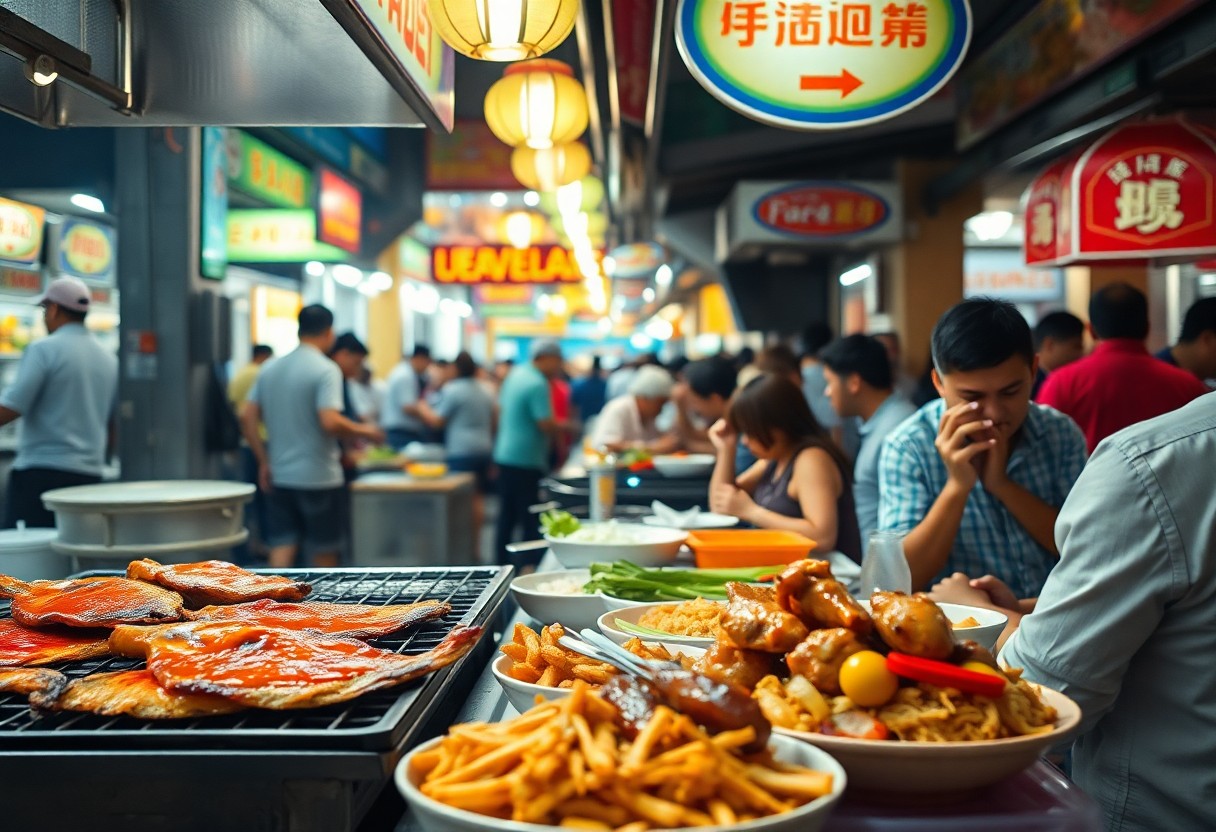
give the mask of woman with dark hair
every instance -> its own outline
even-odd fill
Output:
[[[708,434],[718,453],[710,488],[710,504],[712,511],[735,516],[757,527],[793,531],[815,540],[817,552],[839,551],[860,563],[862,548],[846,458],[813,415],[800,389],[787,378],[765,373],[734,395],[727,417],[713,426]],[[735,473],[736,443],[742,442],[759,460],[745,472]]]

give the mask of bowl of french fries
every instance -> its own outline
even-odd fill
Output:
[[[618,725],[616,708],[579,680],[564,699],[540,703],[517,718],[494,724],[478,723],[454,726],[447,735],[419,746],[402,759],[395,773],[396,784],[425,832],[541,832],[558,828],[634,832],[696,829],[741,832],[818,832],[845,789],[846,773],[829,755],[806,743],[775,735],[761,752],[747,755],[742,749],[756,738],[753,727],[710,735],[686,716],[661,705],[632,741]]]
[[[512,706],[519,712],[527,711],[540,700],[550,700],[566,697],[578,679],[592,686],[601,685],[618,672],[613,666],[587,657],[568,649],[559,643],[566,630],[559,623],[543,627],[538,633],[522,623],[516,623],[511,639],[499,648],[502,653],[492,664],[492,672]],[[669,661],[679,658],[660,644],[643,643],[640,639],[632,639],[623,645],[640,658]]]

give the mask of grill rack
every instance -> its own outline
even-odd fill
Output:
[[[383,751],[395,748],[446,686],[449,674],[446,669],[398,687],[368,693],[348,702],[320,708],[283,711],[253,710],[189,720],[143,720],[125,716],[110,717],[74,712],[39,714],[32,712],[24,695],[0,694],[0,754],[16,749],[173,750],[250,749]],[[503,567],[408,568],[410,569],[254,570],[307,581],[314,587],[307,600],[382,605],[433,600],[447,601],[454,608],[449,615],[382,638],[370,640],[370,644],[406,655],[416,655],[436,646],[456,625],[489,625],[506,593],[511,570]],[[49,665],[73,679],[96,673],[141,668],[144,661],[122,657],[105,658]],[[9,616],[9,601],[0,601],[0,618]],[[122,574],[109,571],[88,572],[75,577]]]

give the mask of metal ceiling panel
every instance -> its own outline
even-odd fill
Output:
[[[49,126],[338,125],[423,126],[423,120],[394,90],[319,0],[130,0],[135,48],[133,74],[137,118],[127,117],[64,83],[51,85],[56,97],[31,108],[27,91],[14,88],[13,73],[22,74],[19,60],[0,55],[0,106]],[[83,0],[82,4],[56,3],[71,8],[77,20],[75,32],[63,14],[55,22],[64,40],[85,40],[98,66],[114,66],[113,56],[96,47],[88,32],[101,26],[97,20],[86,29],[87,19],[100,13],[98,0]],[[25,0],[31,20],[36,23],[46,0]]]

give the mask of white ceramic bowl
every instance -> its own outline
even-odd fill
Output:
[[[1057,726],[1049,733],[994,740],[966,742],[912,742],[865,740],[774,728],[775,733],[801,739],[828,752],[843,765],[854,788],[870,791],[917,794],[962,792],[993,784],[1024,770],[1049,749],[1065,741],[1078,725],[1081,715],[1079,706],[1063,694],[1047,688],[1039,688],[1044,701],[1058,711]]]
[[[568,579],[582,585],[591,579],[589,569],[573,569],[534,573],[515,578],[510,585],[513,596],[523,611],[542,624],[562,623],[566,628],[576,632],[585,628],[594,628],[599,617],[607,608],[603,598],[597,593],[569,595],[543,591],[538,587],[555,580]]]
[[[811,745],[776,735],[769,742],[778,761],[794,764],[833,774],[833,789],[831,793],[786,813],[728,826],[697,827],[698,832],[813,832],[820,830],[847,785],[847,773],[832,757]],[[443,738],[437,738],[415,748],[402,759],[395,770],[395,783],[425,832],[551,832],[559,827],[503,820],[448,806],[422,794],[417,787],[420,778],[411,771],[411,762],[415,754],[434,748]],[[690,828],[683,828],[682,832],[691,832]]]
[[[663,455],[654,457],[652,461],[657,471],[665,477],[703,477],[708,476],[712,473],[716,460],[713,454],[689,454],[687,455]]]
[[[638,604],[606,611],[598,618],[597,627],[607,637],[618,644],[623,644],[637,635],[618,628],[615,621],[620,620],[632,624],[637,624],[642,615],[649,609],[660,606],[681,603],[676,600]],[[708,648],[715,642],[715,638],[679,635],[674,633],[661,636],[639,636],[645,641],[661,640],[665,644]]]
[[[517,680],[506,674],[513,662],[509,656],[500,653],[491,666],[492,673],[503,689],[509,703],[521,714],[534,706],[538,695],[547,700],[562,698],[569,695],[569,689],[542,686]]]
[[[955,628],[954,633],[958,641],[973,640],[990,651],[994,651],[998,639],[1004,630],[1008,621],[1006,614],[990,609],[958,604],[939,602],[938,605],[952,622],[962,621],[970,617],[979,622],[979,627]]]
[[[609,543],[572,541],[567,538],[559,538],[546,535],[545,539],[554,555],[563,566],[569,568],[586,567],[595,562],[609,562],[617,560],[627,560],[639,566],[658,566],[670,564],[675,560],[688,535],[686,531],[629,524],[627,533],[633,537],[634,542]],[[593,527],[597,524],[583,523],[582,528]]]

